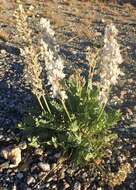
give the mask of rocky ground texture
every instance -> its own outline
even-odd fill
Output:
[[[22,1],[27,9],[29,5],[35,6],[35,14],[37,19],[42,16],[50,19],[56,32],[56,37],[61,48],[60,54],[67,60],[78,66],[82,66],[86,62],[85,57],[85,52],[87,47],[96,48],[100,48],[103,43],[103,37],[105,24],[111,20],[115,24],[119,31],[118,41],[121,45],[121,50],[124,61],[121,67],[125,75],[121,77],[111,96],[111,101],[114,100],[117,108],[120,108],[123,114],[122,119],[118,127],[115,129],[119,136],[113,147],[109,152],[109,157],[101,162],[93,163],[89,166],[85,168],[74,168],[70,162],[64,160],[62,151],[51,149],[47,147],[34,149],[30,147],[22,136],[21,132],[15,126],[28,114],[30,107],[32,110],[36,102],[24,77],[24,67],[23,60],[20,55],[20,47],[19,40],[15,37],[16,31],[13,16],[13,12],[16,7],[15,1],[5,1],[1,0],[0,9],[1,13],[0,18],[0,104],[0,148],[1,152],[0,157],[0,189],[3,190],[75,190],[135,190],[136,188],[136,98],[136,22],[135,18],[136,12],[136,8],[128,4],[123,5],[95,3],[75,1],[51,1],[33,1],[35,0]],[[33,23],[35,34],[38,30]],[[4,154],[7,159],[2,159]],[[11,164],[14,159],[15,165]]]

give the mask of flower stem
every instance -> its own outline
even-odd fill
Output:
[[[107,104],[109,95],[111,90],[111,88],[110,86],[108,93],[107,101],[105,102],[102,108],[98,117],[97,122],[99,121],[102,115]]]
[[[46,99],[44,95],[42,97],[44,101],[49,112],[51,115],[51,111],[48,104]]]
[[[64,101],[62,99],[61,101],[63,106],[68,117],[71,122],[71,119],[69,113],[67,109]]]
[[[98,123],[104,111],[105,107],[107,103],[107,101],[103,106],[97,119],[97,121]]]
[[[37,97],[39,103],[43,111],[45,112],[45,110],[43,106],[39,97]]]

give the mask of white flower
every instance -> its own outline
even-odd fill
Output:
[[[65,75],[63,71],[64,67],[63,61],[60,56],[56,57],[54,56],[54,52],[50,49],[48,47],[47,43],[45,41],[41,40],[41,51],[44,58],[46,70],[47,71],[48,85],[49,83],[52,87],[52,97],[55,98],[61,97],[63,100],[67,98],[66,93],[63,88],[61,84],[61,81],[64,79]]]
[[[102,103],[106,103],[108,99],[110,89],[112,85],[116,85],[120,74],[121,75],[122,75],[122,71],[121,73],[119,66],[123,61],[122,57],[120,53],[120,48],[115,38],[118,33],[118,31],[112,23],[111,24],[107,26],[105,31],[104,44],[105,42],[102,52],[101,68],[100,79],[101,79],[100,86],[100,94],[99,99],[101,102]]]
[[[55,33],[53,29],[51,28],[50,21],[49,20],[45,18],[41,18],[40,21],[40,26],[44,29],[46,29],[46,31],[49,35],[53,37]]]
[[[53,51],[48,44],[48,42],[45,42],[42,38],[41,40],[41,50],[42,58],[44,58],[45,66],[47,72],[48,84],[50,84],[52,87],[52,96],[55,98],[61,97],[63,100],[67,98],[66,93],[64,90],[62,85],[61,84],[61,83],[65,76],[64,72],[63,74],[64,65],[63,61],[60,56],[56,55],[58,56],[55,55],[56,51],[56,47],[55,46]],[[47,35],[53,39],[55,39],[54,36],[55,33],[51,27],[50,22],[50,21],[45,18],[41,18],[40,23],[41,27],[44,29],[45,29]]]
[[[64,100],[68,98],[65,91],[63,89],[60,93],[60,95],[63,101]]]

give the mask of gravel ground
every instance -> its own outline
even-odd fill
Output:
[[[84,65],[85,61],[85,50],[87,46],[93,47],[101,47],[103,43],[103,36],[105,24],[102,19],[107,21],[112,20],[118,28],[119,32],[118,40],[121,44],[121,48],[124,61],[121,67],[125,74],[119,81],[118,86],[114,87],[111,97],[111,102],[116,100],[116,107],[121,109],[123,113],[122,120],[117,128],[115,129],[119,136],[112,150],[109,150],[109,157],[104,160],[102,164],[92,164],[85,168],[74,168],[69,160],[62,162],[62,150],[55,150],[48,147],[35,149],[30,148],[26,143],[20,131],[15,127],[17,123],[21,121],[25,115],[27,115],[30,109],[35,109],[31,106],[37,103],[31,92],[28,84],[24,77],[24,70],[23,61],[20,56],[19,46],[14,36],[16,27],[8,25],[6,21],[0,23],[1,29],[11,34],[9,39],[0,40],[0,128],[0,148],[6,147],[7,145],[20,147],[22,155],[22,160],[18,167],[10,168],[10,162],[0,157],[0,189],[5,190],[54,190],[109,190],[113,189],[122,190],[136,190],[136,125],[136,74],[135,76],[136,68],[136,33],[135,8],[130,6],[122,6],[114,5],[102,6],[95,4],[88,4],[77,2],[70,7],[69,3],[62,3],[58,1],[59,11],[54,4],[50,3],[49,6],[54,11],[54,15],[60,14],[62,21],[59,22],[60,26],[58,26],[58,21],[44,9],[42,1],[36,4],[36,14],[42,16],[47,15],[54,24],[56,32],[56,36],[61,48],[60,54],[67,60],[76,65]],[[8,13],[3,11],[2,14],[9,17],[15,7],[7,4]],[[91,34],[87,32],[86,28],[82,28],[74,27],[89,21],[88,27]],[[89,18],[94,15],[92,22]],[[22,148],[22,144],[25,144],[25,148]],[[31,0],[26,6],[31,3]],[[79,12],[80,8],[83,11]]]

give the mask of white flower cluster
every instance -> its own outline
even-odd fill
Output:
[[[115,38],[117,36],[118,32],[118,31],[115,26],[111,23],[106,27],[104,41],[104,46],[102,52],[101,70],[100,75],[100,94],[99,98],[101,103],[106,103],[108,99],[109,93],[111,86],[116,84],[119,77],[119,75],[123,74],[120,70],[119,66],[123,61],[120,51],[120,47]]]
[[[47,72],[47,76],[49,83],[52,87],[52,94],[53,98],[61,97],[62,99],[63,100],[67,98],[66,92],[65,91],[61,83],[65,76],[65,74],[63,72],[64,67],[63,60],[58,56],[56,57],[54,52],[50,49],[47,43],[42,39],[41,40],[41,53],[44,59],[45,63],[46,70]],[[50,22],[46,19],[42,18],[40,22],[42,25],[42,27],[45,27],[47,32],[52,32],[48,34],[51,34],[53,37],[54,35],[54,33],[52,29],[51,30]]]
[[[41,18],[40,20],[40,24],[41,28],[46,29],[46,31],[49,35],[50,34],[51,37],[54,37],[55,33],[53,29],[51,28],[50,21],[49,20],[45,18]]]

